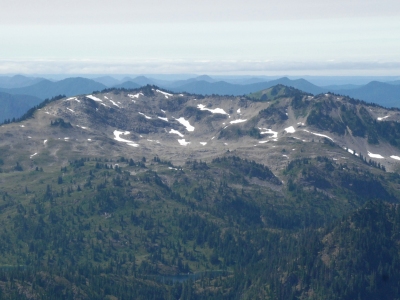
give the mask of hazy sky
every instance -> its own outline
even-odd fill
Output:
[[[120,73],[134,74],[145,73],[252,74],[275,75],[283,74],[338,75],[400,75],[400,0],[373,1],[369,0],[302,0],[282,0],[278,1],[264,0],[214,0],[192,1],[174,0],[118,1],[58,0],[3,0],[0,12],[0,73]]]

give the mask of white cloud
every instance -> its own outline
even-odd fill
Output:
[[[26,0],[3,0],[0,12],[0,23],[5,24],[114,24],[118,23],[123,24],[158,22],[162,23],[169,22],[191,22],[267,20],[320,19],[351,17],[398,16],[400,11],[400,2],[396,0],[351,0],[328,0],[324,1],[316,0],[249,0],[245,2],[241,0],[194,0],[190,1],[184,0],[149,0],[145,1],[125,0],[108,1],[104,0],[71,0],[67,1],[61,0],[38,0],[34,1]]]

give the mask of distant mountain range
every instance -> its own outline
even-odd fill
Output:
[[[13,95],[1,92],[0,93],[0,101],[1,105],[0,114],[0,123],[7,119],[19,118],[27,111],[32,107],[42,102],[42,99],[33,96],[25,95]]]
[[[33,85],[47,79],[44,78],[28,77],[21,75],[16,75],[11,77],[7,76],[0,76],[0,88],[19,88]]]
[[[103,90],[106,86],[90,79],[77,77],[78,78],[68,78],[60,81],[54,82],[47,80],[43,80],[39,82],[29,86],[24,87],[7,89],[3,88],[0,91],[12,94],[29,95],[37,97],[42,99],[49,98],[62,94],[62,95],[71,96],[81,94],[90,93],[96,90]]]
[[[293,87],[313,95],[330,92],[374,103],[387,107],[400,107],[400,80],[394,80],[386,82],[373,81],[365,85],[351,84],[340,84],[324,86],[318,86],[304,79],[290,79],[286,77],[267,81],[261,77],[218,80],[207,75],[199,76],[181,80],[168,81],[142,76],[117,79],[111,76],[104,76],[91,79],[80,77],[75,77],[57,81],[52,81],[44,78],[16,75],[11,77],[7,76],[0,76],[0,91],[9,95],[19,95],[18,97],[4,96],[0,97],[0,103],[3,108],[0,119],[18,117],[21,113],[23,107],[30,108],[38,103],[37,99],[50,98],[59,95],[71,96],[99,91],[108,88],[134,89],[147,85],[156,85],[164,89],[177,93],[186,92],[194,94],[213,95],[245,95],[269,88],[278,84]],[[14,98],[19,101],[10,106]]]

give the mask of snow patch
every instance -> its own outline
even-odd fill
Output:
[[[390,116],[386,116],[384,117],[378,117],[377,120],[380,121],[381,121],[389,117]]]
[[[368,156],[374,158],[381,159],[385,158],[381,155],[379,154],[374,154],[368,151]]]
[[[137,112],[142,115],[147,119],[152,119],[152,118],[144,114],[145,113]]]
[[[75,111],[69,108],[67,108],[68,110],[74,113],[75,113]]]
[[[158,118],[164,121],[168,122],[168,118],[166,118],[158,116]]]
[[[67,99],[63,101],[68,101],[72,100],[76,101],[80,103],[80,100],[77,99],[77,97],[69,97],[71,98],[67,98]]]
[[[30,155],[30,159],[31,159],[39,153],[33,153],[35,154]]]
[[[205,111],[209,111],[214,114],[223,114],[227,115],[229,114],[225,112],[224,109],[220,108],[210,109],[206,108],[206,106],[202,104],[198,104],[197,106],[200,110]]]
[[[261,131],[260,134],[272,134],[271,138],[272,137],[273,138],[277,138],[278,136],[278,132],[272,131],[271,129],[265,128],[260,128],[258,129],[263,130],[265,131]]]
[[[118,107],[119,109],[120,107],[120,106],[112,100],[111,99],[108,101],[112,102],[113,105]]]
[[[237,113],[240,113],[241,111],[240,107],[237,111]]]
[[[188,120],[186,120],[182,117],[181,117],[178,119],[175,118],[176,120],[184,126],[185,126],[187,131],[194,131],[195,129],[196,128],[191,125],[190,124]]]
[[[208,142],[200,142],[201,145],[205,146],[207,143]]]
[[[393,155],[389,157],[396,160],[400,160],[400,157],[399,156],[395,156]]]
[[[86,140],[91,141],[90,137],[89,139]]]
[[[140,92],[139,93],[132,95],[133,94],[128,94],[128,98],[129,97],[133,99],[134,98],[139,99],[140,94],[142,96],[144,96],[144,94]]]
[[[309,130],[302,130],[304,131],[312,134],[318,136],[327,138],[331,140],[331,141],[335,141],[333,139],[326,135],[316,133],[308,131]]]
[[[266,141],[259,141],[259,144],[263,144],[268,142],[268,140]]]
[[[20,125],[21,128],[24,128],[26,126],[24,125]]]
[[[45,139],[43,143],[46,144],[47,142],[47,138],[46,141]]]
[[[131,146],[138,147],[139,145],[132,141],[124,139],[119,136],[124,135],[128,135],[131,133],[128,131],[124,131],[126,132],[116,130],[115,129],[113,133],[114,135],[114,139],[121,142],[124,142]]]
[[[173,96],[173,94],[167,93],[157,89],[156,92],[163,94],[165,97],[166,98],[168,99],[168,96]]]
[[[294,133],[295,131],[294,127],[292,126],[289,127],[284,129],[287,133]]]
[[[235,124],[245,122],[248,120],[246,119],[236,119],[238,120],[230,121],[231,124]]]
[[[92,95],[87,95],[86,97],[93,100],[98,102],[102,102],[102,100]]]
[[[185,139],[178,139],[179,144],[183,146],[188,146],[186,145],[190,144],[190,142],[186,142]]]
[[[180,136],[180,137],[184,137],[185,136],[178,131],[173,129],[172,128],[169,132],[169,133],[174,134],[176,134]]]

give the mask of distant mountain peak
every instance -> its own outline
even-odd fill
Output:
[[[207,75],[201,75],[195,78],[197,80],[201,80],[209,82],[216,82],[214,81],[216,80],[211,77]]]

